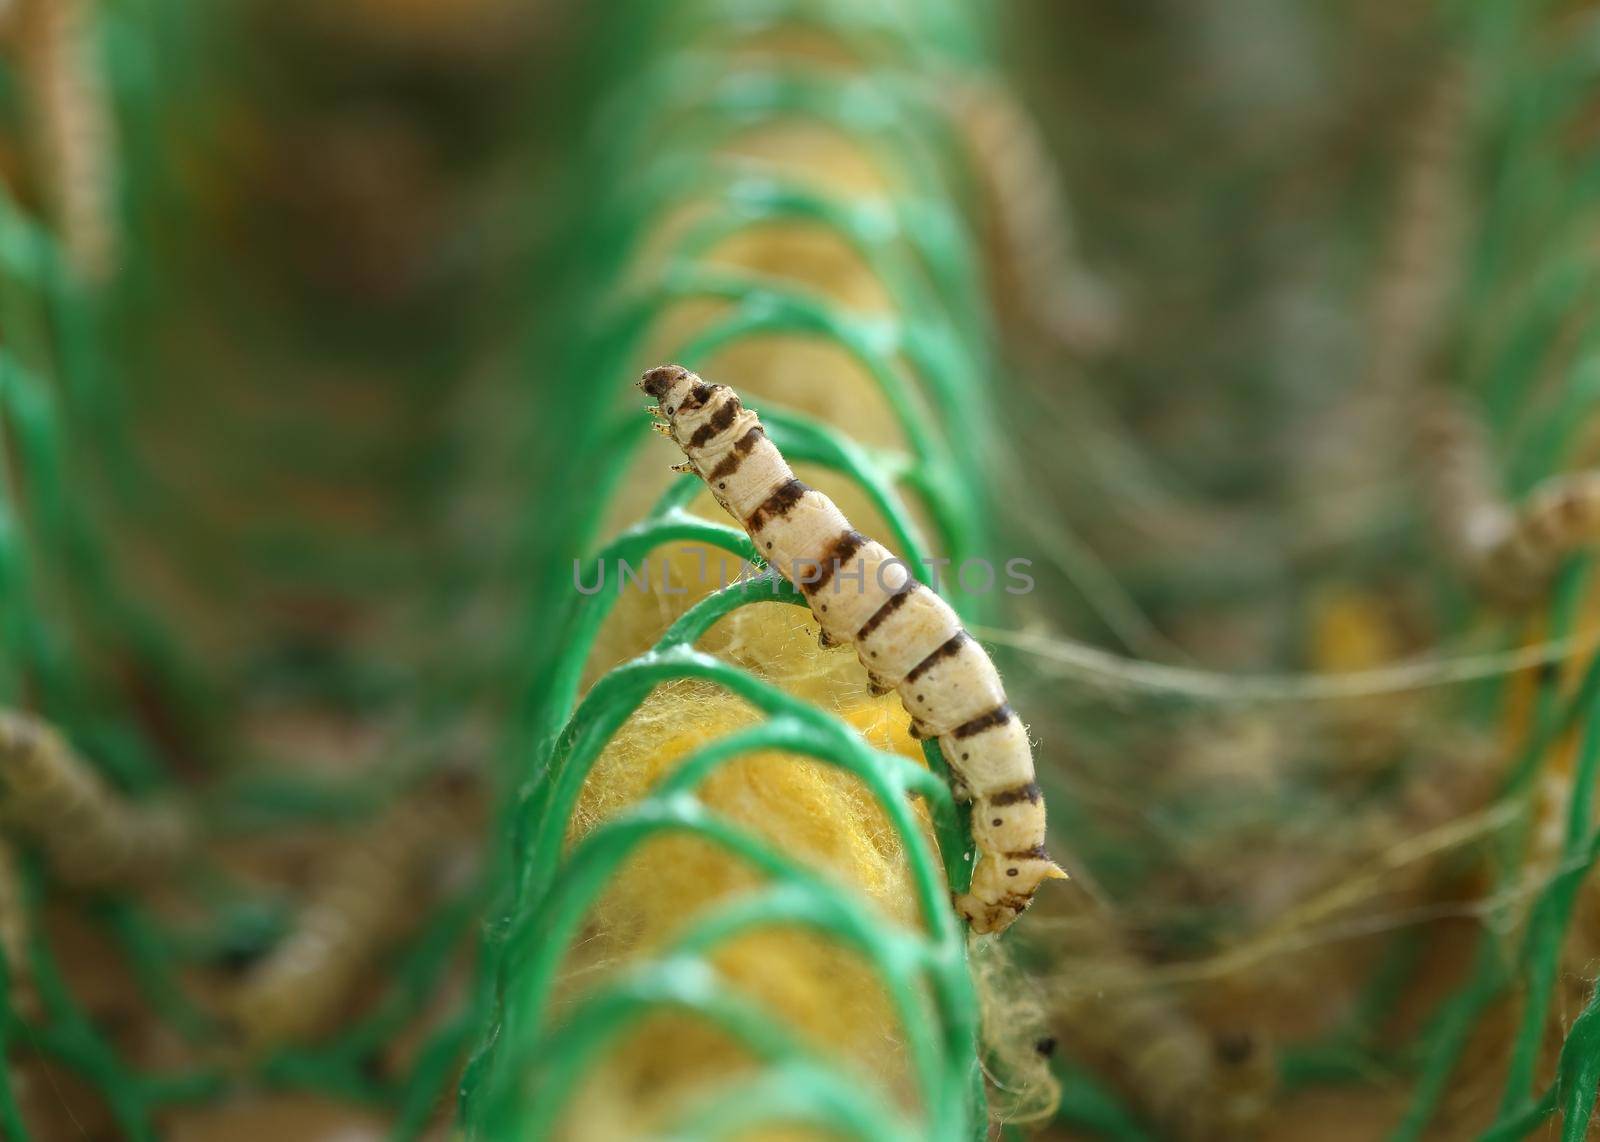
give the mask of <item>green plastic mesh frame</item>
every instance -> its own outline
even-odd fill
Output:
[[[936,744],[927,746],[929,768],[871,749],[842,721],[694,647],[715,620],[749,603],[805,604],[789,586],[770,574],[715,591],[680,618],[649,653],[612,669],[578,702],[579,675],[616,594],[561,591],[571,552],[589,550],[583,582],[604,562],[637,562],[666,543],[694,541],[760,564],[744,533],[685,513],[699,481],[677,480],[647,518],[596,550],[598,520],[650,425],[626,399],[629,364],[653,318],[676,299],[713,298],[733,303],[729,312],[668,355],[692,368],[732,342],[774,334],[824,339],[857,360],[883,393],[909,445],[906,454],[869,453],[834,428],[767,404],[762,419],[788,459],[822,465],[852,480],[888,522],[890,542],[914,562],[937,550],[957,561],[982,550],[980,469],[990,347],[978,264],[959,205],[966,194],[955,142],[911,66],[930,59],[942,70],[974,67],[982,57],[954,5],[675,4],[670,18],[630,9],[615,23],[638,36],[640,64],[618,67],[611,43],[611,74],[633,76],[598,118],[593,184],[623,188],[582,244],[600,279],[626,266],[636,241],[668,206],[691,199],[717,206],[678,240],[659,279],[620,300],[600,287],[589,298],[603,315],[550,391],[600,392],[602,407],[626,410],[582,419],[590,434],[564,461],[591,475],[592,489],[570,518],[542,529],[547,598],[536,604],[528,655],[537,662],[511,766],[527,783],[511,809],[508,916],[487,958],[498,981],[492,1032],[463,1082],[465,1124],[476,1137],[548,1137],[580,1075],[645,1016],[664,1009],[692,1012],[740,1041],[762,1064],[754,1076],[718,1092],[667,1129],[672,1137],[724,1137],[756,1123],[801,1122],[854,1138],[976,1138],[986,1130],[976,1000],[966,963],[964,934],[947,901],[946,882],[959,887],[970,877],[971,837],[946,785]],[[902,930],[754,836],[715,818],[693,796],[697,784],[727,760],[776,748],[850,771],[873,793],[907,850],[924,931]],[[720,987],[704,955],[732,935],[771,926],[813,929],[860,955],[880,980],[898,1017],[915,1078],[918,1106],[910,1120],[880,1092],[807,1049],[769,1015]],[[620,862],[647,838],[671,832],[694,833],[767,874],[767,888],[701,916],[671,947],[607,979],[553,1013],[557,969],[587,910]],[[700,748],[645,800],[609,819],[564,853],[565,828],[588,771],[612,735],[658,684],[683,677],[713,681],[758,709],[766,720]],[[697,266],[697,258],[727,234],[784,220],[827,227],[860,253],[894,299],[894,318],[867,320],[780,282]],[[900,181],[884,201],[842,198],[716,159],[709,152],[731,131],[791,117],[818,120],[867,142]],[[798,19],[821,22],[874,62],[874,83],[805,68],[723,70],[697,51],[697,38],[719,27],[783,26]],[[921,834],[906,797],[920,796],[931,810],[938,851]],[[904,497],[915,496],[936,535],[921,535]]]

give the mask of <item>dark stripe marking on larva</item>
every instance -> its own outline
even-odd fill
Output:
[[[1014,717],[1014,712],[1008,703],[1004,702],[993,709],[957,727],[951,732],[955,738],[967,738],[992,728],[1004,725]]]
[[[708,482],[723,480],[737,472],[744,459],[754,448],[758,440],[765,435],[764,429],[757,424],[736,441],[728,455],[706,474],[705,478]]]
[[[906,603],[914,591],[922,585],[918,581],[909,579],[895,590],[866,621],[857,633],[857,641],[864,641],[884,622]]]
[[[692,448],[702,448],[732,424],[742,407],[737,396],[730,397],[712,413],[705,424],[701,425],[690,438],[688,446]]]
[[[1025,850],[1010,851],[1003,854],[1006,859],[1019,861],[1033,859],[1050,860],[1043,842]]]
[[[831,581],[835,573],[859,551],[868,541],[867,537],[853,529],[847,529],[834,540],[822,557],[815,582],[801,584],[802,590],[808,594],[817,594]]]
[[[1004,807],[1024,801],[1034,804],[1038,804],[1042,797],[1042,792],[1038,782],[1029,782],[1024,784],[1002,790],[990,795],[986,799],[987,803],[994,807]]]
[[[955,655],[970,636],[963,628],[918,663],[905,677],[904,682],[915,681],[943,659]]]
[[[745,522],[748,530],[752,532],[758,531],[765,527],[771,520],[784,518],[803,497],[810,488],[796,478],[791,478],[779,487],[751,513]]]
[[[708,384],[701,382],[692,388],[689,395],[683,400],[679,407],[679,412],[696,410],[704,406],[722,386]]]

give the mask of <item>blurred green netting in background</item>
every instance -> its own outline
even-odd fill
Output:
[[[128,413],[154,394],[138,385],[149,362],[126,359],[108,346],[140,343],[175,295],[142,242],[181,202],[170,163],[173,119],[192,115],[207,25],[183,4],[132,0],[95,6],[85,58],[105,70],[119,146],[112,170],[128,235],[115,288],[103,291],[77,278],[56,236],[12,196],[0,203],[0,449],[0,568],[5,652],[0,672],[0,703],[36,712],[62,728],[113,787],[134,798],[174,792],[182,779],[197,785],[196,754],[213,768],[195,804],[204,806],[213,837],[327,820],[368,818],[416,776],[410,758],[370,781],[309,781],[237,772],[240,748],[220,736],[239,708],[232,680],[220,686],[122,580],[118,561],[127,551],[106,541],[107,530],[144,541],[188,511],[187,489],[160,484],[130,445]],[[43,864],[29,856],[19,870],[31,948],[24,972],[39,1001],[35,1012],[6,1003],[0,1027],[9,1060],[41,1060],[78,1080],[101,1103],[114,1137],[156,1138],[158,1117],[175,1107],[219,1101],[256,1085],[317,1091],[354,1105],[403,1110],[415,1092],[444,1088],[458,1064],[453,1054],[421,1053],[411,1074],[397,1080],[373,1078],[372,1058],[429,1002],[455,948],[482,913],[476,888],[441,906],[394,957],[382,996],[361,1018],[310,1049],[285,1048],[241,1067],[224,1061],[225,1031],[189,988],[188,972],[270,947],[290,923],[291,905],[232,880],[222,869],[187,863],[168,888],[184,896],[186,916],[159,915],[134,897],[64,892]],[[73,909],[121,959],[153,1023],[185,1045],[189,1065],[152,1067],[133,1057],[147,1051],[102,1026],[59,961],[44,916]],[[4,88],[7,131],[27,149],[34,112],[18,68],[8,60]],[[18,1068],[10,1068],[0,1090],[0,1133],[10,1140],[33,1137],[18,1108]],[[65,1110],[75,1124],[89,1104]],[[426,725],[426,698],[414,715]],[[174,734],[184,749],[168,754]]]

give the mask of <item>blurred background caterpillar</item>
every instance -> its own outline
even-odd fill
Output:
[[[451,870],[450,854],[460,857],[474,849],[470,825],[482,814],[475,782],[456,772],[433,779],[399,797],[381,816],[340,848],[282,942],[251,967],[225,1004],[232,1023],[247,1046],[260,1050],[313,1037],[328,1029],[367,981],[369,973],[384,950],[418,924],[441,889],[441,873]]]
[[[167,872],[189,848],[193,839],[192,820],[177,803],[131,802],[111,791],[53,728],[30,716],[11,711],[0,711],[0,827],[42,849],[53,871],[66,883],[85,888],[124,886]]]
[[[1106,282],[1083,266],[1082,252],[1076,248],[1061,175],[1036,122],[1015,94],[997,81],[955,76],[939,88],[950,110],[950,119],[969,153],[971,174],[978,180],[988,262],[999,315],[1017,340],[1010,351],[1042,339],[1047,350],[1032,354],[1037,361],[1063,349],[1075,358],[1088,359],[1104,353],[1116,340],[1119,320],[1116,300]]]
[[[1563,560],[1600,541],[1600,472],[1586,471],[1550,476],[1531,490],[1520,505],[1512,506],[1498,492],[1500,479],[1483,422],[1450,394],[1437,392],[1422,429],[1423,466],[1432,492],[1433,512],[1445,545],[1469,581],[1503,603],[1525,607],[1542,597]]]
[[[119,232],[114,129],[100,52],[98,0],[12,0],[18,11],[12,15],[22,26],[22,67],[41,168],[46,177],[45,190],[68,262],[83,281],[102,286],[117,267]]]
[[[1182,1004],[1175,989],[1161,981],[1159,972],[1133,950],[1114,913],[1079,887],[1068,910],[1052,927],[1060,952],[1073,967],[1051,981],[1049,1013],[1061,1051],[1105,1076],[1139,1106],[1142,1116],[1162,1129],[1162,1136],[1186,1142],[1244,1140],[1257,1136],[1270,1107],[1277,1079],[1277,1061],[1262,1028],[1243,1015],[1245,1022],[1223,1030],[1211,1030]]]

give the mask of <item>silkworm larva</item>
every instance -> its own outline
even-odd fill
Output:
[[[1103,286],[1079,266],[1072,245],[1068,214],[1061,182],[1036,123],[1010,93],[992,82],[970,80],[946,84],[940,91],[970,158],[973,171],[981,185],[990,228],[998,290],[1044,334],[1075,353],[1091,353],[1103,350],[1116,334],[1116,314]]]
[[[664,365],[645,372],[639,387],[656,399],[667,422],[660,427],[674,438],[719,503],[741,523],[765,560],[804,592],[827,644],[853,643],[876,692],[898,691],[918,739],[937,738],[952,772],[957,796],[974,800],[973,834],[980,856],[969,893],[956,897],[955,906],[978,934],[1002,932],[1028,905],[1042,880],[1066,877],[1045,851],[1045,811],[1026,730],[1009,704],[988,653],[964,630],[950,605],[911,576],[908,565],[882,545],[856,531],[828,497],[802,484],[765,434],[757,416],[726,386],[708,383],[682,366]]]
[[[324,1028],[358,989],[374,961],[420,910],[417,899],[419,884],[450,842],[464,831],[467,806],[464,783],[452,780],[447,786],[396,802],[340,855],[284,941],[252,969],[228,1005],[234,1025],[251,1046],[261,1048],[311,1037]]]
[[[1082,895],[1068,906],[1073,916],[1056,953],[1064,966],[1052,983],[1051,1022],[1078,1061],[1096,1069],[1127,1093],[1168,1136],[1188,1142],[1237,1142],[1254,1136],[1270,1103],[1276,1079],[1275,1053],[1261,1034],[1241,1027],[1218,1033],[1200,1022],[1157,977],[1157,973],[1130,946],[1118,918],[1104,906]]]
[[[1519,509],[1508,505],[1496,491],[1487,438],[1481,422],[1447,395],[1441,395],[1429,409],[1422,425],[1422,447],[1434,514],[1451,554],[1484,589],[1511,605],[1535,601],[1565,558],[1600,539],[1600,471],[1590,470],[1552,476],[1533,489]]]
[[[190,835],[187,817],[174,805],[129,803],[110,790],[52,727],[20,713],[0,711],[0,825],[41,847],[53,871],[66,883],[82,887],[108,887],[145,879],[171,866],[187,847]]]
[[[1373,298],[1370,340],[1373,349],[1367,386],[1381,397],[1381,409],[1391,411],[1400,403],[1435,354],[1452,293],[1459,279],[1458,264],[1467,214],[1463,169],[1468,156],[1470,97],[1469,76],[1462,64],[1446,60],[1426,83],[1402,138],[1403,154],[1393,209],[1395,220],[1382,257]]]
[[[88,281],[102,282],[111,270],[116,254],[112,175],[113,134],[103,78],[94,58],[93,0],[35,0],[26,10],[32,21],[31,52],[27,64],[40,131],[40,143],[68,262]]]

